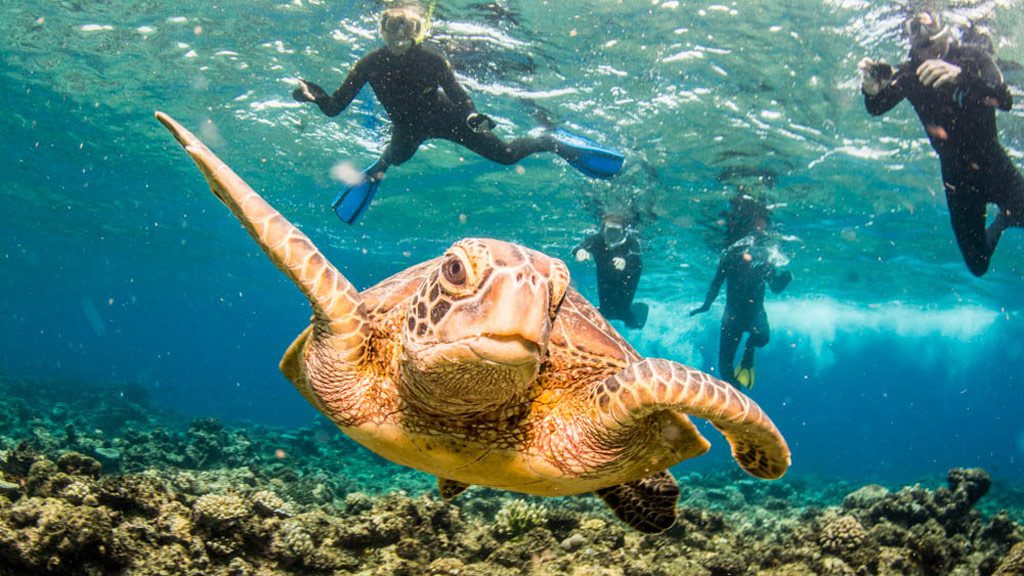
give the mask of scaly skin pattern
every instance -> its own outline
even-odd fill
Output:
[[[779,478],[789,466],[789,450],[777,429],[755,403],[731,386],[704,373],[667,360],[641,358],[580,294],[570,288],[568,270],[562,261],[514,244],[490,239],[466,239],[456,243],[440,257],[402,271],[360,294],[303,234],[261,198],[187,130],[166,115],[156,113],[198,164],[217,197],[237,216],[275,265],[299,287],[313,305],[312,325],[298,337],[283,357],[280,368],[301,394],[355,440],[385,458],[463,484],[476,484],[540,495],[561,495],[587,492],[647,478],[683,460],[704,453],[709,445],[686,415],[707,418],[725,435],[740,466],[757,477]]]

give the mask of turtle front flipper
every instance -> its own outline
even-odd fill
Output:
[[[213,193],[232,211],[278,268],[292,280],[308,298],[314,310],[314,334],[318,344],[332,351],[331,361],[338,361],[357,364],[365,357],[369,330],[365,310],[357,290],[320,252],[308,237],[286,219],[263,199],[195,136],[166,114],[156,112],[157,119],[168,129],[191,156],[207,180]]]
[[[676,520],[676,506],[680,492],[676,482],[670,471],[664,470],[655,475],[611,487],[600,489],[595,492],[612,510],[617,517],[640,532],[655,534],[666,531],[674,525]]]
[[[610,438],[621,437],[640,425],[649,423],[650,417],[666,411],[680,412],[709,420],[726,438],[731,445],[733,457],[744,470],[758,478],[773,479],[781,477],[790,466],[791,456],[787,444],[773,423],[754,401],[729,384],[700,371],[663,359],[645,359],[627,367],[615,375],[595,384],[590,392],[597,409],[599,427],[607,430]]]

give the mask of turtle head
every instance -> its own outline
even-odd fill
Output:
[[[534,380],[546,356],[552,324],[569,286],[569,271],[562,261],[514,244],[490,239],[463,239],[449,248],[436,264],[411,302],[405,318],[404,339],[403,387],[411,402],[447,412],[474,412],[500,406],[520,395]]]

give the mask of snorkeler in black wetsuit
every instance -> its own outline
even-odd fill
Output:
[[[638,232],[623,217],[608,213],[603,219],[601,230],[583,240],[573,251],[576,260],[582,262],[592,257],[595,261],[598,284],[599,310],[604,317],[610,320],[623,320],[628,328],[640,329],[645,325],[648,314],[648,306],[643,303],[632,303],[642,272],[642,264]]]
[[[293,94],[296,100],[315,102],[326,116],[337,116],[348,106],[364,85],[368,82],[393,123],[392,139],[374,170],[374,175],[381,174],[391,165],[400,165],[411,158],[423,141],[432,138],[444,138],[461,144],[484,157],[502,164],[510,165],[533,153],[556,150],[558,143],[552,137],[522,138],[506,143],[490,132],[495,123],[488,116],[478,113],[470,96],[457,81],[447,60],[437,52],[422,45],[419,40],[424,24],[422,14],[411,5],[385,11],[381,20],[381,30],[387,46],[370,53],[356,63],[338,90],[331,96],[316,84],[303,80]]]
[[[1012,97],[990,53],[980,46],[960,45],[951,40],[951,30],[943,25],[939,16],[924,12],[907,21],[907,28],[911,41],[910,59],[896,69],[883,62],[865,58],[858,65],[863,77],[862,89],[867,110],[873,115],[884,114],[905,98],[911,102],[940,160],[945,192],[954,234],[969,270],[978,277],[984,275],[1003,231],[1009,226],[1024,227],[1024,180],[998,141],[994,108],[1006,111],[1012,108]],[[991,225],[986,230],[986,208],[992,202],[1000,208]]]
[[[471,98],[456,79],[448,61],[437,52],[422,45],[426,24],[422,9],[415,3],[386,9],[381,18],[381,31],[386,47],[371,52],[356,63],[338,90],[331,94],[312,82],[302,80],[292,96],[299,102],[314,102],[326,116],[337,116],[349,105],[363,86],[368,82],[392,121],[392,137],[381,158],[365,172],[367,184],[347,189],[358,193],[358,199],[338,214],[351,223],[356,219],[372,198],[377,183],[391,165],[400,165],[410,159],[426,139],[439,138],[453,141],[494,162],[509,166],[537,152],[554,152],[589,176],[610,179],[622,166],[622,154],[578,137],[574,140],[565,139],[572,134],[562,131],[537,137],[523,137],[506,143],[490,131],[497,125],[490,117],[477,111]]]
[[[754,384],[754,356],[756,348],[764,347],[770,340],[770,329],[764,305],[766,283],[775,294],[783,291],[792,279],[792,273],[781,269],[788,265],[788,260],[781,254],[775,241],[766,232],[768,210],[758,203],[762,211],[749,222],[748,233],[725,249],[702,306],[689,312],[692,316],[708,311],[717,297],[723,283],[727,281],[726,305],[721,324],[719,366],[721,378],[751,389]],[[744,332],[749,333],[740,365],[734,372],[733,368],[735,355]],[[758,202],[750,197],[743,197],[750,203]]]

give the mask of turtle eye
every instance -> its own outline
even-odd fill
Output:
[[[467,278],[466,268],[458,257],[451,257],[442,265],[442,272],[446,281],[454,286],[459,287],[463,286],[466,282]]]

